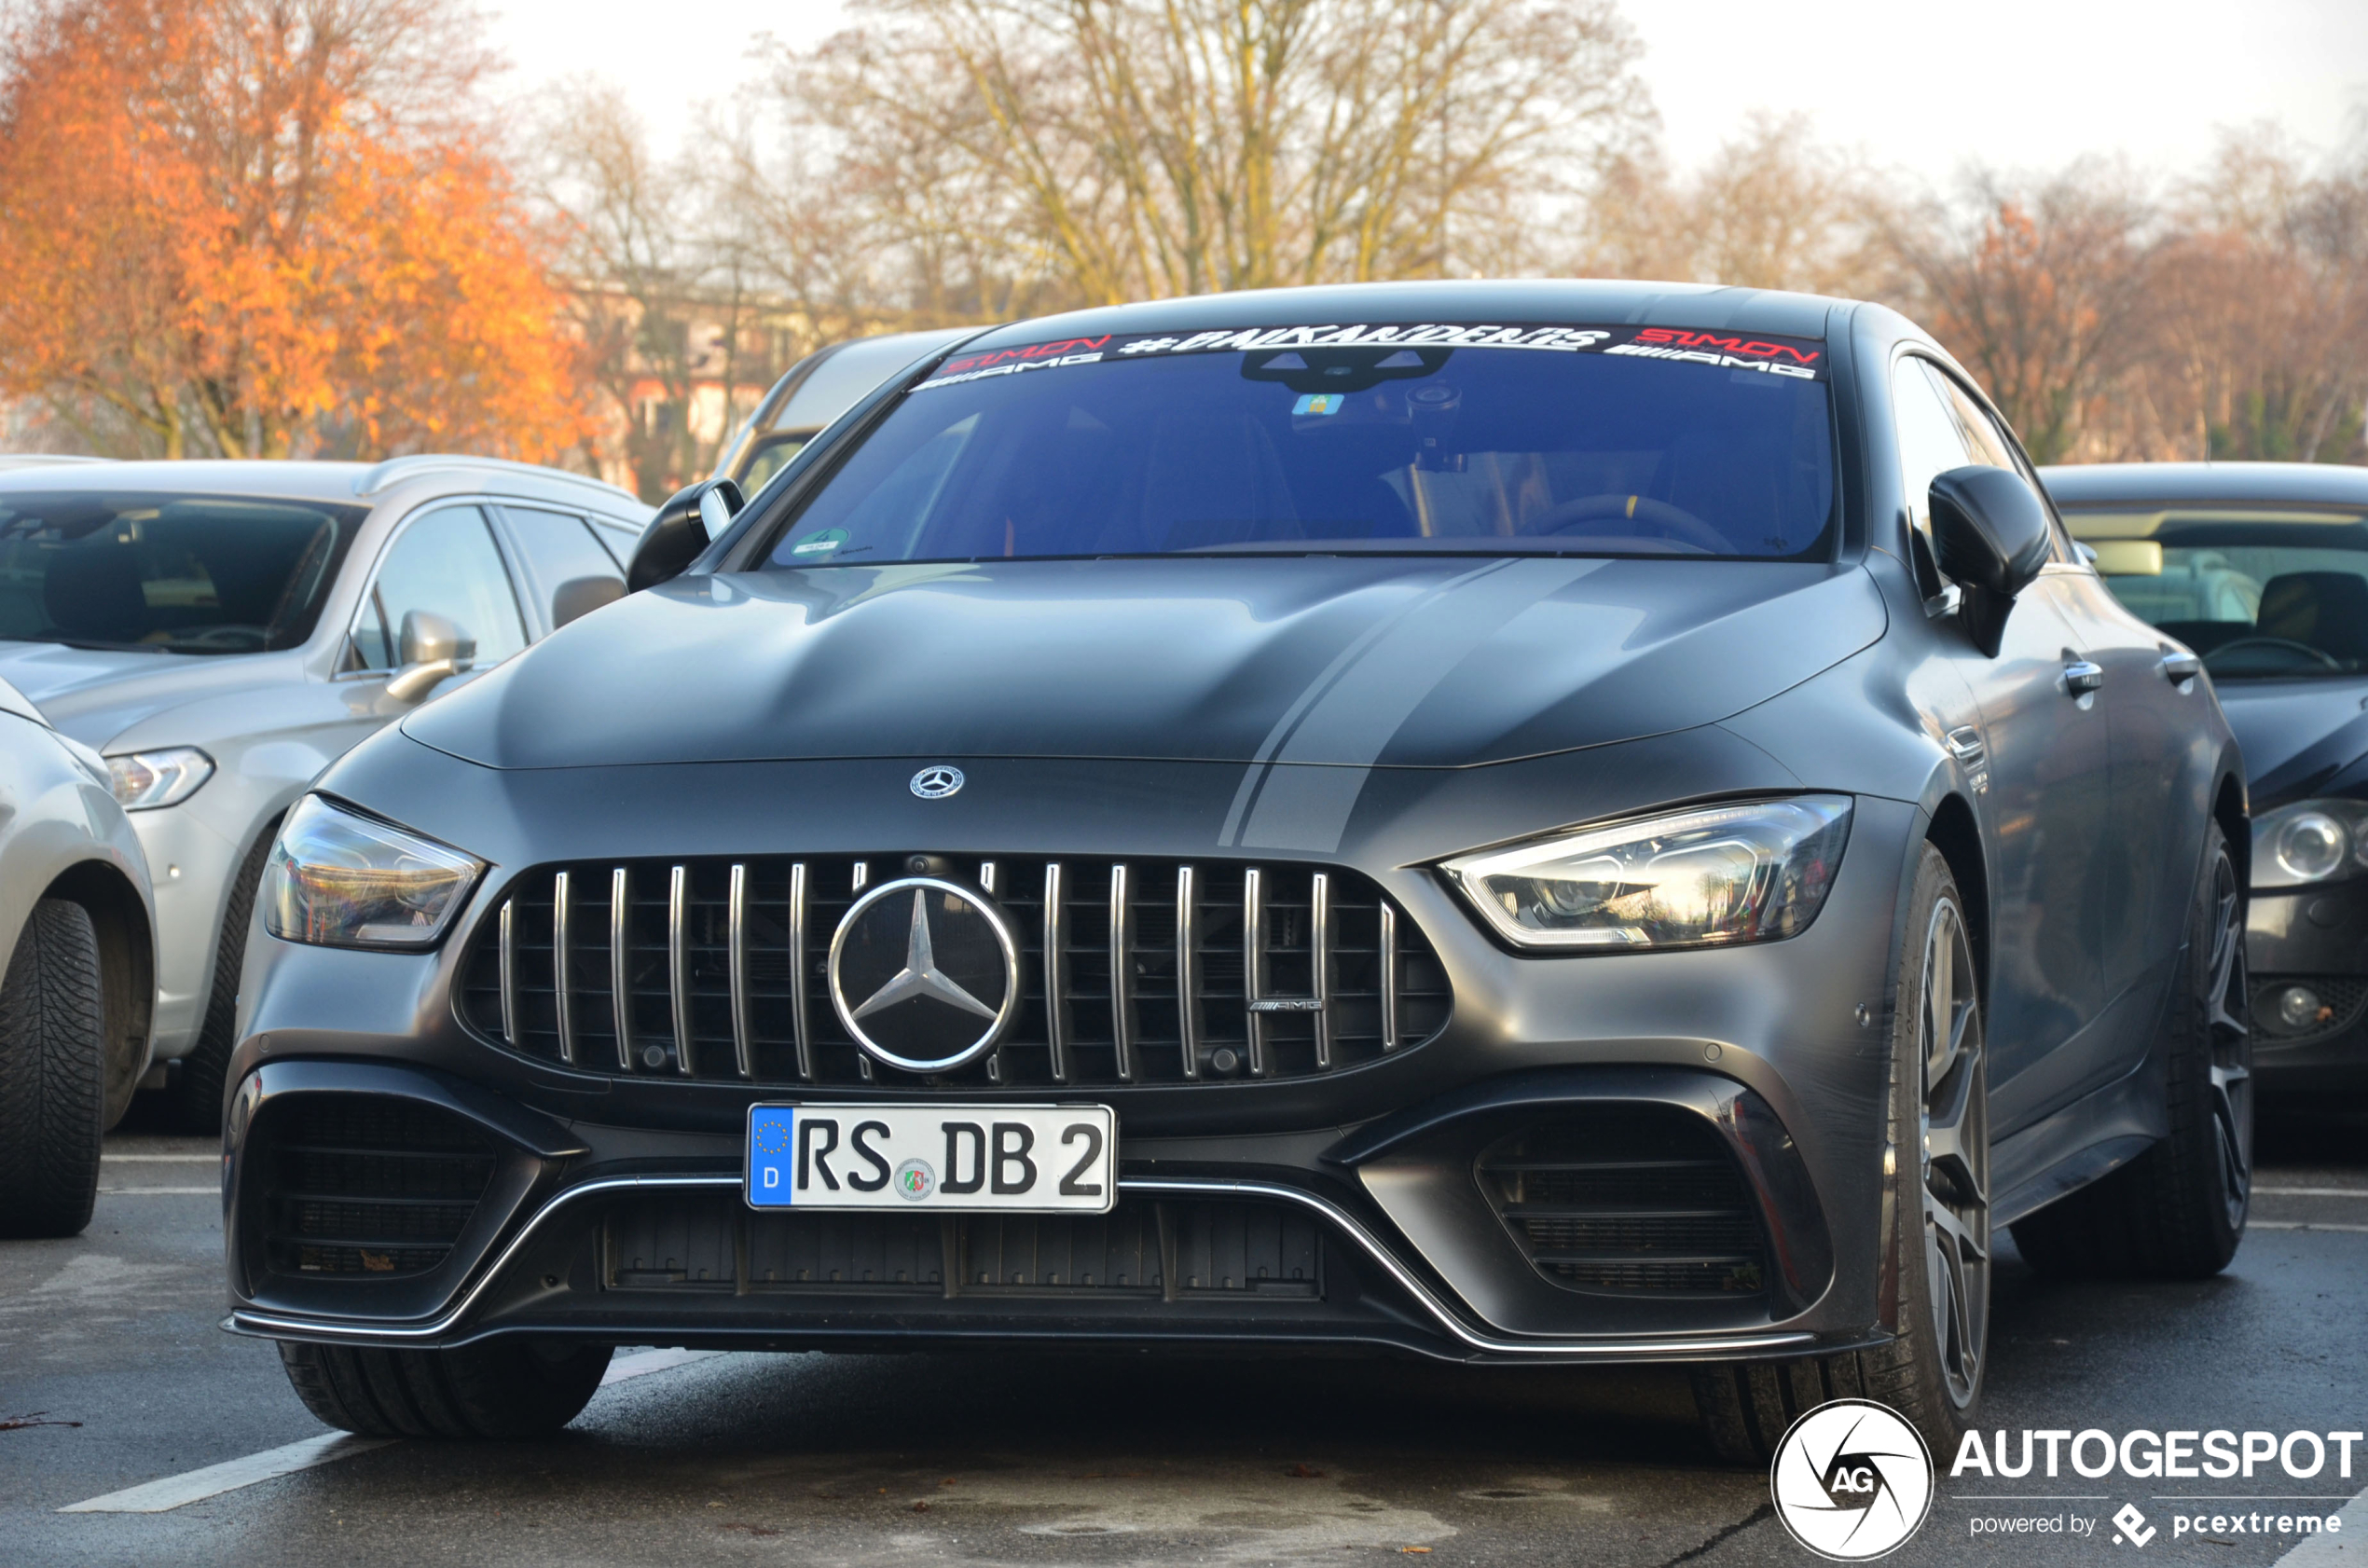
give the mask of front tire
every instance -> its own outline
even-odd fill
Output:
[[[279,1347],[291,1385],[310,1412],[328,1425],[367,1437],[513,1439],[546,1437],[563,1428],[581,1412],[600,1384],[613,1351],[610,1346],[555,1345],[515,1337],[487,1341],[452,1350],[399,1350],[281,1341]]]
[[[94,1208],[105,1121],[106,1037],[99,942],[89,914],[79,904],[54,899],[36,902],[0,983],[0,1236],[61,1238],[86,1229]]]
[[[1885,1345],[1827,1356],[1700,1368],[1693,1377],[1697,1407],[1716,1451],[1731,1464],[1765,1467],[1792,1421],[1822,1403],[1849,1396],[1886,1404],[1920,1429],[1934,1453],[1954,1453],[1979,1401],[1986,1359],[1990,1292],[1986,1049],[1980,997],[1962,898],[1945,859],[1928,843],[1921,847],[1893,1008],[1890,1135],[1895,1157],[1887,1208],[1893,1217],[1890,1267],[1897,1281],[1898,1336]]]
[[[2135,1160],[2012,1226],[2017,1247],[2033,1267],[2058,1277],[2205,1278],[2227,1267],[2241,1240],[2250,1204],[2253,1129],[2248,977],[2244,951],[2245,901],[2224,833],[2215,823],[2209,832],[2204,866],[2163,1040],[2169,1135]]]

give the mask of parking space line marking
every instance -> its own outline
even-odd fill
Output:
[[[2368,1199],[2368,1189],[2326,1187],[2276,1187],[2256,1185],[2251,1190],[2257,1194],[2286,1196],[2347,1197]]]
[[[2310,1222],[2280,1222],[2248,1219],[2248,1228],[2254,1229],[2282,1231],[2306,1231],[2368,1233],[2368,1225]]]
[[[218,1185],[208,1187],[147,1187],[101,1188],[96,1190],[101,1195],[205,1195],[220,1197],[222,1189]]]
[[[132,1162],[168,1162],[172,1163],[212,1162],[219,1161],[221,1157],[217,1152],[181,1154],[147,1153],[102,1153],[103,1163]]]
[[[2306,1537],[2278,1559],[2275,1568],[2335,1568],[2341,1564],[2358,1565],[2363,1557],[2356,1536],[2368,1524],[2368,1489],[2354,1496],[2337,1514],[2343,1527],[2341,1534],[2328,1533]]]
[[[342,1460],[390,1443],[396,1439],[362,1437],[341,1432],[332,1432],[268,1451],[136,1486],[60,1508],[59,1512],[157,1513],[296,1472]]]
[[[613,1360],[602,1379],[601,1387],[664,1370],[723,1353],[709,1351],[666,1349],[642,1352]]]
[[[166,1478],[59,1508],[59,1512],[123,1513],[158,1513],[286,1475],[345,1459],[402,1439],[363,1437],[340,1432],[333,1432],[174,1477]],[[603,1377],[602,1386],[669,1369],[722,1353],[674,1349],[640,1352],[613,1361]]]

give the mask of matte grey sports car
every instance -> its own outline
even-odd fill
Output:
[[[358,748],[322,776],[273,849],[245,978],[226,1201],[236,1328],[279,1340],[295,1385],[322,1418],[359,1432],[541,1431],[573,1417],[616,1343],[859,1349],[964,1345],[1354,1347],[1487,1363],[1687,1362],[1721,1447],[1763,1455],[1804,1402],[1864,1392],[1951,1444],[1981,1391],[1994,1225],[2044,1267],[2206,1274],[2228,1261],[2245,1221],[2251,1124],[2241,955],[2246,824],[2242,764],[2210,687],[2079,558],[2002,421],[1931,339],[1880,307],[1745,290],[1561,282],[1282,291],[1108,309],[989,330],[877,391],[738,510],[728,481],[693,487],[658,514],[627,575],[636,592]]]

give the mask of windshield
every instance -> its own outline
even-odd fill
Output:
[[[246,498],[82,491],[0,494],[0,639],[196,654],[241,653],[294,646],[309,636],[327,586],[366,509]]]
[[[1822,558],[1832,547],[1833,445],[1822,343],[1632,327],[1426,326],[1303,328],[1075,340],[955,356],[914,388],[780,530],[768,553],[774,566],[1234,551],[1640,554],[1768,558]]]
[[[2073,535],[2098,552],[2097,569],[2125,606],[2203,655],[2207,669],[2219,680],[2315,678],[2368,671],[2368,520],[2349,513],[2121,512],[2067,511],[2065,519]]]

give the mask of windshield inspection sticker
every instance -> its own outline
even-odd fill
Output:
[[[834,551],[847,543],[849,536],[847,530],[842,528],[832,528],[819,531],[792,546],[790,553],[792,557],[818,556]]]
[[[1632,325],[1531,325],[1491,323],[1335,324],[1232,329],[1175,335],[1096,336],[957,355],[913,390],[921,391],[1039,370],[1111,360],[1314,348],[1483,349],[1615,355],[1690,363],[1804,380],[1824,379],[1824,361],[1822,340],[1725,331]],[[1376,369],[1420,363],[1410,351],[1383,361]],[[1294,413],[1329,412],[1310,406]]]
[[[1311,393],[1299,396],[1291,411],[1296,416],[1317,416],[1336,414],[1345,406],[1346,396],[1341,393]]]

